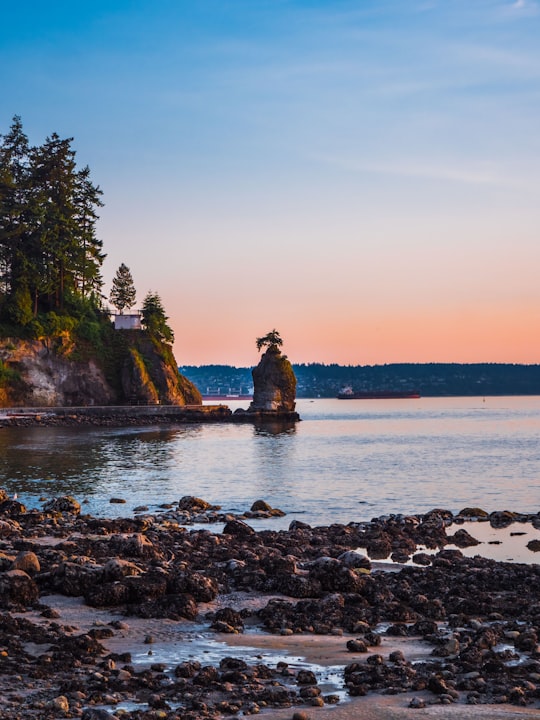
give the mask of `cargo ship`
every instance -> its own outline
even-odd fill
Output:
[[[349,386],[338,393],[337,399],[412,399],[421,397],[420,393],[416,390],[408,391],[379,390],[369,391],[354,391]]]

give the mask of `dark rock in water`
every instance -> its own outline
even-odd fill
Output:
[[[201,668],[200,662],[196,661],[184,661],[175,667],[174,673],[176,677],[185,678],[193,678],[198,673]]]
[[[296,378],[290,362],[281,352],[277,345],[270,345],[261,358],[260,362],[252,371],[254,386],[253,399],[247,412],[265,412],[292,413],[295,409],[296,387]]]
[[[310,525],[306,523],[296,519],[293,519],[289,525],[289,531],[294,532],[292,531],[299,530],[310,530],[312,529]]]
[[[371,570],[371,563],[368,557],[358,552],[352,551],[347,551],[339,555],[337,559],[347,567],[354,569],[360,569]]]
[[[481,541],[479,541],[468,533],[464,528],[460,528],[460,529],[456,531],[454,535],[448,537],[448,540],[453,544],[460,548],[464,548],[479,545]]]
[[[317,679],[314,673],[309,670],[302,669],[297,672],[296,680],[298,685],[317,685]]]
[[[232,535],[240,537],[247,537],[256,534],[256,531],[246,523],[242,521],[237,519],[233,519],[226,523],[223,529],[223,534],[228,535]]]
[[[185,510],[191,512],[203,512],[207,510],[218,510],[222,508],[216,505],[212,505],[208,502],[198,497],[192,496],[185,496],[180,499],[177,507],[181,510]]]
[[[8,517],[15,517],[22,514],[26,513],[26,508],[23,504],[16,500],[11,500],[7,499],[0,503],[0,515],[4,515]]]
[[[516,513],[508,511],[498,511],[492,512],[489,516],[489,521],[491,526],[498,529],[507,527],[516,521]]]
[[[349,652],[358,653],[368,653],[368,647],[364,640],[357,638],[359,639],[352,639],[346,642],[346,647]]]
[[[252,505],[250,509],[252,512],[263,511],[268,512],[272,510],[272,508],[266,501],[262,500],[256,500]]]
[[[231,632],[231,630],[224,630],[224,626],[231,628],[233,632],[243,632],[244,628],[244,623],[241,614],[232,608],[228,607],[225,607],[218,610],[215,614],[211,627],[218,632]]]
[[[79,515],[81,511],[80,503],[71,496],[62,496],[64,497],[54,498],[44,504],[43,509],[46,512],[53,512],[70,513],[74,515]]]
[[[458,517],[475,518],[487,518],[489,514],[488,512],[480,508],[474,507],[467,507],[458,512]]]
[[[108,711],[101,708],[85,708],[82,713],[81,720],[111,720],[111,715]]]
[[[533,552],[540,552],[540,540],[536,539],[534,539],[528,542],[526,547]]]

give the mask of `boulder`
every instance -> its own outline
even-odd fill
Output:
[[[18,608],[25,608],[32,605],[37,602],[39,595],[38,587],[28,574],[21,570],[15,569],[0,573],[0,607],[11,609]]]
[[[36,554],[31,551],[20,551],[15,558],[13,562],[12,569],[21,570],[31,576],[40,572],[40,563]]]
[[[81,504],[71,496],[62,496],[64,497],[54,498],[44,504],[43,508],[45,512],[55,512],[68,513],[76,515],[79,515],[81,511]]]

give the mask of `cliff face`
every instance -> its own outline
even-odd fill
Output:
[[[179,374],[172,352],[168,346],[153,342],[145,332],[125,333],[119,331],[114,351],[106,362],[98,353],[83,360],[75,359],[77,347],[68,343],[54,349],[39,341],[26,341],[18,339],[0,339],[0,406],[7,407],[17,405],[33,407],[75,406],[125,404],[168,404],[175,405],[200,404],[202,400],[199,392],[188,380]]]
[[[294,412],[295,408],[296,386],[296,378],[291,364],[287,358],[283,356],[277,346],[271,345],[262,356],[260,362],[252,371],[254,386],[253,400],[249,408],[249,412],[270,411],[284,413]]]
[[[197,405],[202,404],[201,394],[193,384],[178,372],[177,365],[169,346],[152,340],[147,333],[139,331],[123,332],[127,339],[127,353],[124,359],[121,370],[121,381],[122,395],[127,401],[145,404],[188,405],[193,404]]]
[[[25,341],[17,339],[2,339],[0,343],[0,359],[11,375],[3,384],[0,400],[1,406],[19,405],[32,406],[89,405],[87,404],[105,405],[114,403],[117,399],[114,390],[107,382],[103,372],[96,361],[92,359],[83,362],[73,361],[50,350],[40,341]]]

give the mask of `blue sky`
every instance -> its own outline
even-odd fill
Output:
[[[131,267],[140,301],[149,289],[160,292],[176,335],[175,351],[180,364],[256,362],[255,337],[277,327],[290,357],[299,362],[379,363],[405,361],[539,361],[540,171],[540,4],[535,0],[409,0],[344,2],[163,0],[51,2],[32,1],[3,8],[0,29],[0,132],[6,131],[14,114],[20,115],[31,142],[40,143],[51,132],[72,137],[80,165],[88,164],[105,194],[99,229],[108,256],[104,268],[106,293],[121,261]]]

